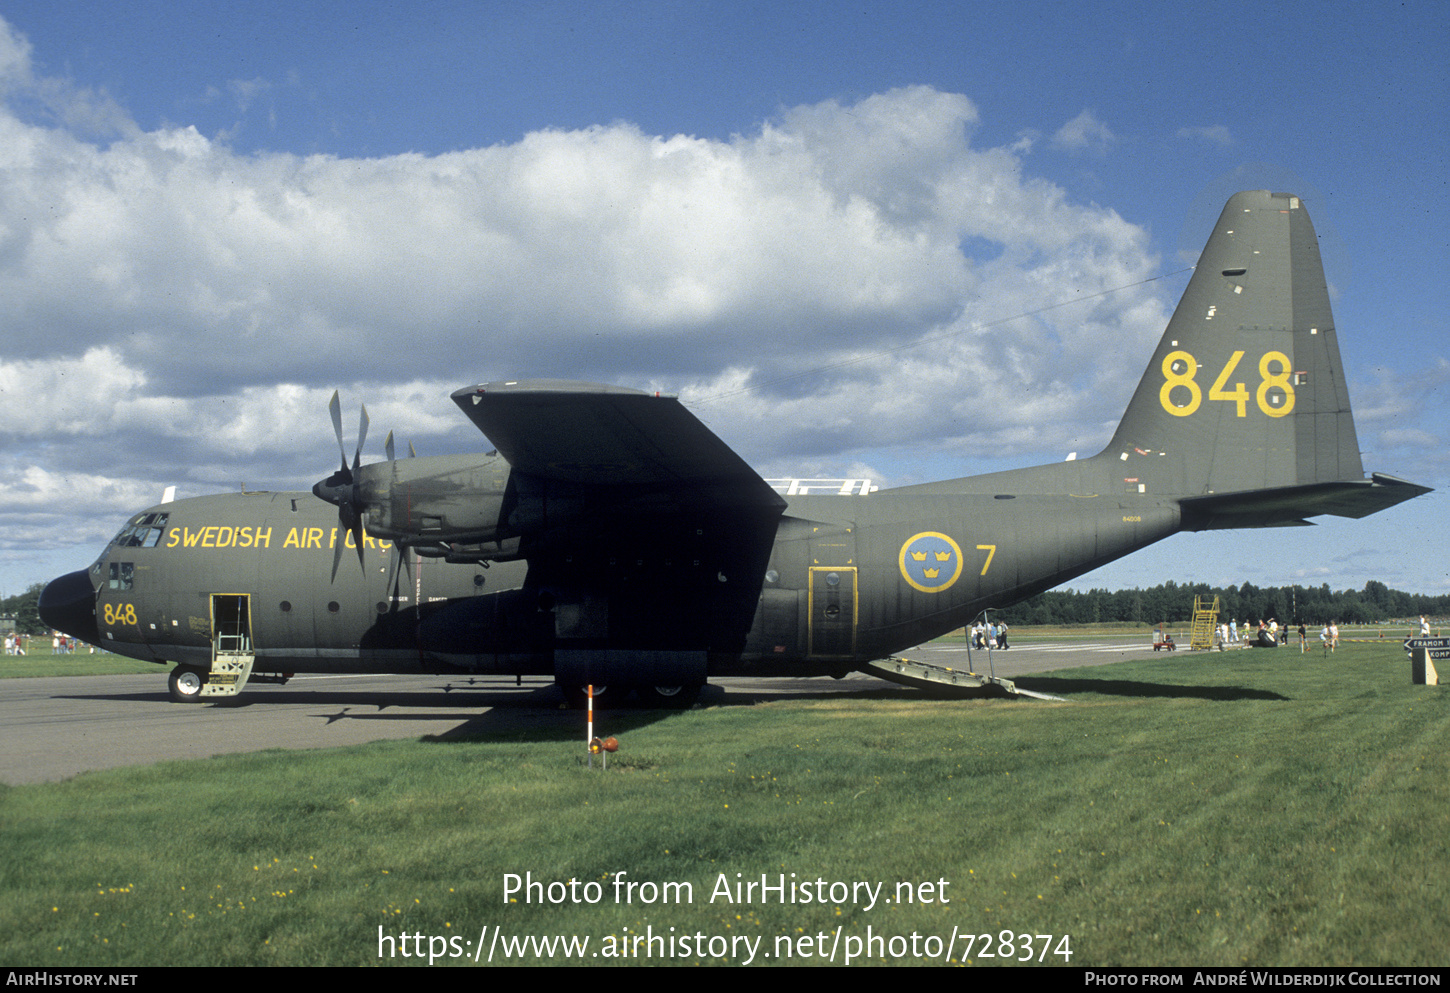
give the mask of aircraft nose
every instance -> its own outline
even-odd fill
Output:
[[[38,612],[44,624],[93,645],[99,639],[95,615],[96,594],[87,571],[82,570],[64,575],[52,581],[42,590],[38,603]]]

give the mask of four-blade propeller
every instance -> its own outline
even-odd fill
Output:
[[[365,405],[361,409],[357,446],[350,468],[348,464],[343,440],[339,392],[335,391],[328,405],[340,452],[341,466],[338,470],[312,487],[314,495],[338,507],[340,529],[351,534],[358,554],[360,566],[365,568],[363,544],[363,508],[356,480],[363,446],[365,442],[369,421]],[[344,542],[340,540],[335,543],[331,578],[335,581]]]
[[[364,517],[366,508],[358,478],[361,465],[361,456],[369,426],[369,418],[364,404],[361,408],[357,444],[352,462],[349,467],[343,438],[339,391],[335,391],[329,403],[329,409],[340,454],[340,469],[313,486],[314,495],[338,507],[340,531],[351,535],[361,568],[366,572],[364,545]],[[331,578],[335,582],[345,541],[339,534],[340,541],[335,542]],[[390,464],[395,460],[393,433],[390,431],[385,441],[386,458]],[[411,570],[406,552],[400,545],[396,550],[396,556],[411,579]],[[388,584],[396,599],[399,575],[398,565],[395,561]],[[408,454],[413,458],[416,453],[410,441]]]

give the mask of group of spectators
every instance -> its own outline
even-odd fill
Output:
[[[1220,645],[1226,646],[1241,643],[1257,647],[1281,647],[1289,642],[1293,633],[1297,632],[1301,653],[1307,649],[1308,635],[1306,625],[1301,621],[1295,629],[1286,624],[1281,626],[1274,617],[1266,620],[1259,620],[1256,626],[1247,620],[1242,629],[1242,637],[1235,618],[1219,625],[1218,638]],[[1339,630],[1335,621],[1331,620],[1320,629],[1320,640],[1327,651],[1334,651],[1339,642]]]
[[[976,649],[989,648],[1004,650],[1009,648],[1007,637],[1008,626],[1004,623],[974,623],[969,630],[970,645]]]
[[[60,655],[65,655],[74,654],[78,643],[75,638],[67,635],[59,634],[54,634],[52,640],[53,654]]]
[[[30,635],[12,631],[5,634],[4,641],[4,651],[6,656],[24,656],[28,654]],[[52,654],[57,655],[64,655],[75,654],[78,644],[77,640],[71,636],[55,633],[52,637]],[[94,646],[89,649],[94,653]]]

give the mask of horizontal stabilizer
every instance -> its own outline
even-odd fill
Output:
[[[1386,474],[1374,473],[1371,478],[1190,497],[1180,499],[1183,530],[1198,531],[1214,529],[1289,526],[1305,523],[1305,518],[1326,514],[1356,519],[1365,517],[1432,490]]]

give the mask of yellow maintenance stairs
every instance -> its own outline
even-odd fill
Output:
[[[1190,650],[1211,650],[1215,645],[1220,604],[1218,596],[1199,595],[1195,597],[1191,633]]]

